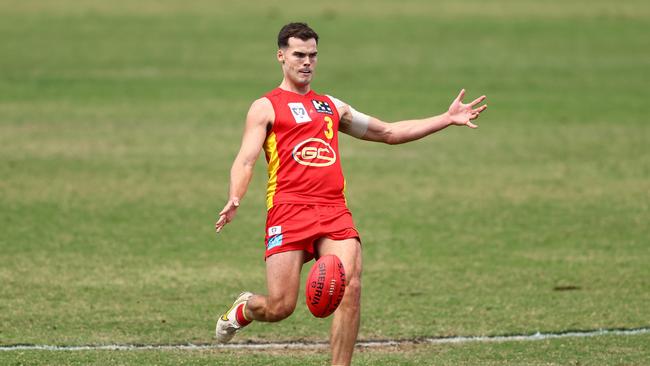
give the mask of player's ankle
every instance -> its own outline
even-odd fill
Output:
[[[242,327],[246,326],[252,322],[252,319],[247,316],[246,315],[246,306],[247,302],[245,302],[237,306],[235,311],[235,315],[237,323]]]

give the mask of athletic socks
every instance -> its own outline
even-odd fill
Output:
[[[242,327],[243,327],[251,323],[252,321],[247,319],[245,315],[245,310],[246,302],[243,303],[238,305],[235,310],[235,318],[237,323]]]

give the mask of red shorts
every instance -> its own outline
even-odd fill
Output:
[[[265,259],[274,254],[289,251],[302,250],[307,253],[307,261],[315,257],[315,243],[317,239],[324,237],[334,240],[341,240],[351,238],[359,238],[359,234],[355,227],[350,211],[344,206],[332,206],[301,204],[280,204],[272,207],[268,212],[266,226],[265,242],[266,246]]]

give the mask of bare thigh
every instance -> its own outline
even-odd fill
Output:
[[[301,251],[289,251],[275,254],[267,258],[266,265],[268,296],[267,300],[269,306],[294,309],[296,304],[300,285],[300,274],[305,258],[305,252]]]
[[[332,254],[338,256],[344,266],[348,283],[353,282],[356,286],[361,279],[362,265],[362,256],[361,245],[358,239],[352,238],[341,240],[334,240],[327,238],[321,238],[316,244],[316,250],[320,257],[321,256]]]

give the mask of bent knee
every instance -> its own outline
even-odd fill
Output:
[[[349,283],[346,285],[343,302],[342,301],[341,306],[348,308],[360,308],[361,288],[361,283],[359,279],[351,279]]]
[[[359,298],[361,293],[361,282],[359,278],[357,277],[353,277],[346,283],[345,292],[346,295],[350,294],[350,296],[357,298]]]

